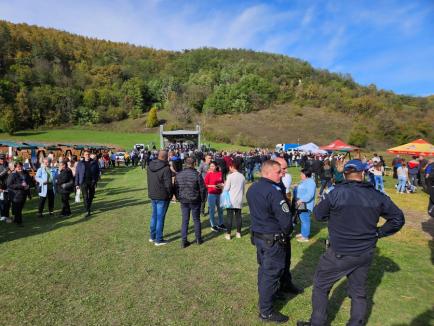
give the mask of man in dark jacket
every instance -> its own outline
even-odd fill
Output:
[[[189,157],[185,160],[185,169],[178,173],[175,178],[175,192],[177,198],[181,204],[182,218],[181,236],[182,236],[181,248],[185,248],[191,244],[187,239],[189,221],[191,212],[194,223],[196,240],[197,244],[202,244],[200,213],[201,204],[206,198],[206,188],[202,176],[194,167],[195,163],[193,158]]]
[[[167,241],[163,239],[163,232],[165,216],[168,208],[168,206],[173,194],[172,175],[169,165],[167,151],[161,150],[158,154],[158,159],[149,162],[147,170],[148,196],[151,200],[152,206],[152,214],[150,224],[150,237],[149,241],[154,243],[157,246],[168,244]]]
[[[314,326],[325,325],[327,321],[327,312],[328,296],[334,284],[346,275],[348,279],[348,293],[351,299],[351,317],[347,325],[365,325],[365,319],[367,307],[366,284],[369,268],[372,262],[377,241],[380,238],[392,235],[401,229],[405,222],[403,213],[392,201],[389,197],[377,190],[369,183],[363,181],[366,165],[359,160],[351,160],[344,165],[345,182],[336,186],[313,210],[316,219],[320,221],[328,221],[328,226],[330,241],[330,246],[320,259],[314,278],[312,298],[312,313],[310,322],[298,322],[297,326],[305,326],[310,325]],[[381,227],[377,227],[380,215],[387,220]]]
[[[91,214],[91,207],[95,192],[96,185],[98,181],[100,173],[99,168],[97,162],[90,159],[90,152],[85,150],[84,154],[84,160],[79,161],[76,168],[75,183],[77,190],[80,189],[83,196],[84,205],[86,212],[85,217],[89,217]]]

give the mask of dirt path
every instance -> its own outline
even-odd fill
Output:
[[[406,220],[406,226],[422,231],[422,234],[429,239],[434,239],[434,218],[432,218],[426,213],[421,213],[416,211],[406,210],[404,212]]]

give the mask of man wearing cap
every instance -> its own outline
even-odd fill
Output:
[[[312,313],[310,322],[297,321],[298,326],[314,326],[325,325],[327,321],[327,312],[328,296],[334,284],[346,275],[348,281],[348,294],[351,299],[351,317],[347,325],[364,325],[367,307],[366,286],[368,271],[373,259],[376,243],[379,238],[389,236],[400,230],[405,223],[403,212],[393,203],[389,197],[377,190],[369,183],[363,181],[366,165],[359,160],[351,160],[344,165],[345,182],[338,185],[319,202],[313,212],[318,221],[328,221],[328,226],[330,245],[320,259],[314,278],[312,298]],[[381,216],[387,221],[380,227],[376,227]]]

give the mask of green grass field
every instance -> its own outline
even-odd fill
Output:
[[[19,228],[11,224],[0,223],[0,325],[253,325],[260,324],[257,319],[257,269],[255,248],[251,245],[248,234],[249,218],[247,206],[243,209],[244,225],[243,238],[226,241],[222,235],[211,232],[207,218],[203,218],[203,234],[205,242],[202,246],[193,245],[186,249],[180,249],[180,229],[181,221],[179,204],[171,204],[166,218],[165,237],[171,242],[165,247],[156,247],[148,242],[150,206],[146,190],[146,175],[141,169],[120,167],[105,174],[97,190],[94,215],[89,219],[82,218],[82,204],[72,204],[73,216],[67,219],[49,218],[39,219],[35,217],[37,199],[26,203],[24,218],[25,228]],[[433,325],[432,312],[434,287],[433,242],[419,229],[406,226],[400,233],[379,242],[377,254],[369,275],[369,325]],[[327,234],[326,225],[313,222],[313,236],[311,242],[302,244],[293,240],[292,273],[296,284],[305,288],[305,294],[278,303],[278,307],[290,317],[290,325],[295,325],[296,320],[309,318],[313,274],[319,257],[324,250],[323,242]],[[345,295],[345,282],[340,282],[331,293],[330,318],[332,325],[344,325],[349,315],[350,301]],[[422,216],[427,198],[426,194],[396,196],[400,205],[407,200],[414,202],[412,209]],[[298,170],[290,168],[294,180],[298,180]],[[393,182],[388,178],[386,184],[390,193]]]

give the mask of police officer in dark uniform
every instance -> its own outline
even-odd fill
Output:
[[[391,200],[388,196],[378,191],[369,183],[363,181],[366,165],[359,160],[351,160],[344,165],[344,175],[346,180],[325,196],[313,210],[316,219],[320,221],[328,221],[330,245],[320,259],[314,278],[312,301],[312,313],[310,322],[298,321],[297,326],[321,326],[326,324],[327,318],[326,312],[329,292],[335,283],[345,276],[348,278],[348,293],[351,300],[351,317],[347,325],[364,325],[367,307],[366,290],[366,283],[369,268],[372,262],[376,243],[379,238],[389,236],[400,230],[405,223],[403,213]],[[381,215],[387,222],[380,227],[376,227]]]
[[[273,310],[273,301],[280,285],[280,279],[284,272],[286,255],[285,250],[285,243],[293,229],[292,222],[292,217],[287,203],[281,191],[279,184],[281,177],[281,165],[277,162],[268,160],[262,163],[261,171],[262,177],[249,188],[246,195],[250,211],[251,219],[252,243],[257,246],[258,274],[259,307],[260,311],[259,318],[263,321],[281,323],[288,321],[288,317],[278,312]]]

